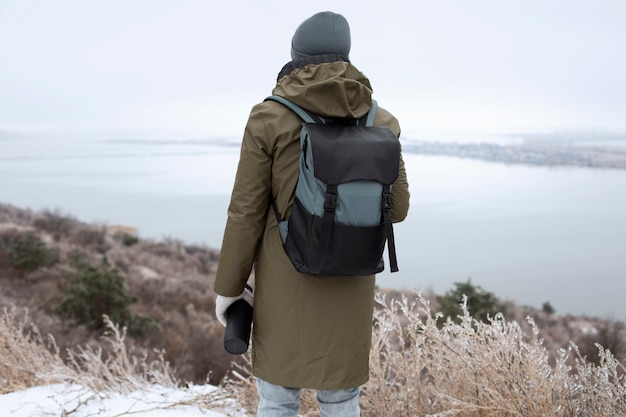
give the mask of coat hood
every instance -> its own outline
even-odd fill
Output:
[[[360,118],[368,112],[372,105],[372,88],[368,79],[344,57],[339,55],[320,55],[300,59],[292,61],[283,67],[273,94],[284,97],[310,112],[326,117]]]

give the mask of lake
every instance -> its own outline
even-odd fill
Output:
[[[559,314],[585,314],[626,319],[626,211],[626,171],[579,168],[555,168],[509,165],[449,157],[424,156],[406,153],[405,158],[411,193],[411,206],[407,220],[395,226],[400,273],[380,273],[377,283],[384,287],[429,290],[442,293],[452,288],[453,283],[468,279],[500,297],[539,308],[548,300]],[[141,237],[156,238],[170,237],[219,248],[239,151],[236,141],[200,139],[196,140],[131,139],[100,137],[26,137],[11,139],[5,136],[0,142],[0,202],[31,209],[59,209],[84,221],[138,227]]]

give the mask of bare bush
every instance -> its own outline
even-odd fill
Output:
[[[101,347],[97,348],[78,346],[74,349],[67,350],[69,358],[68,365],[73,371],[72,382],[88,387],[95,392],[110,391],[121,393],[127,393],[144,389],[153,384],[168,387],[177,387],[179,382],[173,373],[164,358],[163,352],[158,352],[157,358],[150,360],[146,351],[136,355],[125,344],[126,330],[113,322],[105,315],[103,319],[107,329],[103,337],[104,342],[110,346],[106,355]]]
[[[29,328],[28,319],[18,319],[15,309],[5,309],[0,316],[0,394],[14,391],[38,385],[54,383],[63,383],[82,387],[98,397],[106,397],[111,394],[128,394],[139,391],[143,392],[162,391],[164,388],[186,392],[184,396],[172,403],[163,403],[155,404],[154,410],[172,408],[185,405],[193,406],[206,410],[227,410],[231,405],[223,392],[214,391],[200,395],[189,389],[182,386],[165,360],[162,352],[158,352],[156,359],[149,360],[147,352],[132,353],[127,347],[125,330],[110,321],[109,317],[104,317],[107,329],[102,342],[109,347],[104,350],[100,347],[80,346],[68,350],[69,361],[62,361],[52,336],[46,345],[36,328]],[[78,408],[85,404],[79,401]]]
[[[81,250],[91,249],[98,253],[103,254],[110,248],[110,244],[106,241],[107,233],[105,226],[90,226],[82,225],[84,226],[74,228],[69,235],[69,242],[83,249]]]
[[[8,257],[0,250],[0,307],[18,305],[0,320],[0,387],[6,391],[59,379],[70,381],[92,375],[96,380],[83,382],[96,388],[130,374],[130,384],[158,381],[160,377],[148,377],[147,369],[160,370],[167,362],[171,381],[210,382],[217,385],[234,361],[239,364],[225,381],[223,394],[232,397],[236,407],[246,406],[252,415],[256,406],[256,389],[245,359],[227,354],[222,347],[223,329],[214,317],[215,295],[212,290],[218,251],[196,246],[187,246],[171,238],[161,243],[142,239],[129,246],[113,235],[79,231],[92,227],[56,213],[39,214],[0,204],[0,221],[2,229],[36,233],[54,253],[58,263],[25,273],[23,279],[16,279]],[[379,293],[372,344],[370,382],[364,387],[361,399],[364,416],[526,416],[625,416],[624,368],[620,363],[619,326],[607,327],[603,337],[603,326],[609,322],[591,318],[555,315],[545,311],[508,305],[507,318],[497,315],[483,324],[475,320],[463,306],[458,323],[434,318],[427,300],[417,293],[386,291],[387,297]],[[112,267],[122,271],[130,293],[137,297],[132,310],[156,321],[162,329],[136,338],[113,332],[103,339],[100,332],[74,325],[54,315],[54,307],[60,298],[70,259],[77,249],[89,249],[87,254],[92,261],[103,258],[98,247],[102,247]],[[312,417],[319,414],[314,391],[304,390],[301,414]],[[214,401],[213,397],[190,399],[204,406]],[[430,302],[437,303],[436,295],[428,294]],[[52,334],[54,339],[44,339],[39,334]],[[31,319],[26,319],[25,308],[29,309]],[[536,320],[525,320],[528,314]]]
[[[625,413],[626,384],[617,375],[622,366],[606,350],[598,367],[589,363],[579,356],[575,360],[575,373],[567,364],[572,349],[559,351],[554,366],[549,365],[547,351],[532,319],[527,319],[531,332],[524,332],[517,322],[505,320],[501,314],[486,323],[473,319],[463,303],[462,321],[458,324],[449,320],[439,329],[426,301],[409,305],[406,300],[388,302],[381,296],[377,300],[385,307],[376,314],[371,363],[371,379],[364,389],[364,416],[456,415],[479,416],[563,416],[586,415],[621,416]],[[601,391],[593,393],[593,387],[601,384]]]
[[[238,408],[245,410],[249,414],[254,415],[258,406],[259,398],[256,386],[256,381],[251,372],[252,367],[251,362],[251,354],[248,352],[242,356],[243,360],[239,363],[235,364],[234,368],[226,375],[221,384],[222,389],[227,393],[228,397],[233,399]],[[304,417],[319,417],[319,406],[315,390],[301,389],[299,416]]]
[[[67,276],[77,273],[70,263],[79,250],[96,266],[105,255],[111,268],[120,271],[129,293],[137,298],[128,311],[130,315],[149,318],[158,324],[159,329],[139,337],[139,332],[131,332],[134,336],[125,339],[126,346],[147,349],[151,360],[157,358],[153,351],[165,351],[165,359],[170,362],[177,377],[182,380],[203,384],[209,375],[211,382],[218,383],[229,368],[233,357],[224,351],[222,344],[223,328],[214,317],[215,295],[212,290],[218,251],[202,246],[186,246],[180,241],[170,238],[160,242],[142,239],[128,246],[119,232],[138,232],[131,228],[120,226],[105,227],[82,223],[57,211],[32,212],[0,204],[0,233],[9,236],[21,236],[29,233],[45,242],[57,263],[28,272],[21,273],[11,265],[10,253],[0,249],[0,307],[13,305],[28,308],[34,321],[44,334],[52,333],[62,352],[79,345],[100,346],[101,329],[91,330],[88,325],[77,325],[77,321],[56,317],[55,309],[67,294]],[[95,311],[95,320],[100,320],[102,312],[108,314],[118,322],[128,325],[127,321],[115,316],[111,310]],[[89,308],[97,307],[98,303],[79,295],[75,301],[84,300]]]
[[[4,223],[17,225],[21,226],[31,224],[35,216],[35,215],[31,210],[27,209],[18,208],[12,205],[4,203],[0,203],[0,223]]]
[[[78,223],[76,219],[67,214],[64,213],[59,210],[44,210],[33,222],[33,226],[51,235],[55,241],[59,241],[62,237],[69,236]]]
[[[598,349],[598,345],[605,349],[609,350],[615,357],[623,359],[626,358],[626,325],[622,320],[611,319],[603,322],[591,331],[581,336],[576,342],[581,356],[586,357],[588,361],[597,364],[601,362],[602,349]]]
[[[46,347],[43,338],[37,329],[29,324],[28,317],[18,313],[16,307],[10,309],[6,307],[0,315],[0,393],[6,393],[38,385],[61,381],[56,377],[64,367],[63,362],[55,351],[55,345],[50,341],[50,349]]]

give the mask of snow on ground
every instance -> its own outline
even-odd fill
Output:
[[[184,405],[182,403],[195,397],[213,392],[216,388],[208,385],[204,386],[193,386],[189,389],[181,390],[172,389],[155,386],[148,391],[137,391],[126,395],[110,393],[96,393],[85,387],[74,385],[57,384],[55,385],[34,387],[21,391],[0,395],[0,417],[67,416],[78,417],[96,416],[119,417],[127,415],[141,417],[225,417],[225,414],[200,408],[196,406]],[[240,413],[238,417],[245,417],[246,413]]]

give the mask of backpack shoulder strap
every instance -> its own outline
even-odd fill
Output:
[[[372,106],[367,114],[366,122],[365,126],[374,126],[374,121],[375,117],[378,107],[376,100],[372,100]]]
[[[279,103],[283,105],[298,115],[305,123],[321,124],[325,122],[315,115],[310,113],[294,103],[288,100],[283,97],[277,95],[273,95],[268,97],[263,101],[274,101]],[[271,194],[270,199],[270,203],[271,205],[278,223],[281,223],[283,220],[281,215],[276,204],[275,198]]]
[[[263,101],[269,101],[267,100],[275,101],[285,106],[291,110],[299,116],[304,122],[309,123],[314,123],[318,124],[325,123],[319,117],[307,111],[294,103],[283,97],[277,95],[273,95],[268,97]]]

